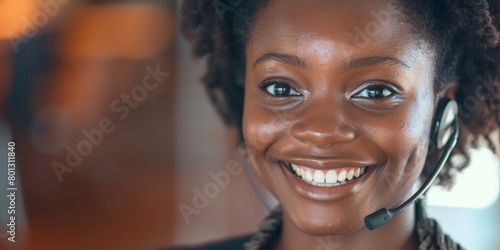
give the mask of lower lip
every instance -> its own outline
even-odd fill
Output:
[[[373,172],[374,166],[369,166],[364,175],[357,179],[349,181],[345,184],[337,186],[331,187],[320,187],[309,184],[305,182],[299,177],[292,173],[288,166],[284,163],[280,163],[280,166],[288,182],[293,190],[303,197],[311,200],[328,202],[331,201],[335,201],[344,199],[357,192],[359,192],[360,188],[365,184]]]

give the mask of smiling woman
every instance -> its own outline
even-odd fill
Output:
[[[334,242],[343,249],[462,249],[444,234],[434,220],[427,218],[421,201],[412,202],[412,187],[420,180],[425,182],[425,189],[436,178],[443,187],[452,185],[453,173],[466,167],[469,161],[457,166],[447,162],[448,156],[462,154],[468,159],[467,147],[476,147],[479,139],[484,138],[492,150],[496,150],[490,134],[500,127],[500,57],[498,24],[494,22],[500,13],[498,3],[483,0],[455,1],[325,1],[265,0],[241,2],[219,19],[217,9],[219,1],[187,1],[183,5],[183,29],[185,36],[193,45],[193,55],[207,58],[208,70],[203,80],[214,102],[227,122],[237,127],[248,152],[248,159],[258,176],[281,204],[260,227],[262,231],[252,236],[209,245],[203,249],[315,249],[319,241]],[[465,117],[461,111],[469,107],[468,96],[478,94],[474,112]],[[369,218],[383,221],[384,225],[374,230]],[[389,220],[395,210],[382,210],[402,205],[399,213]],[[381,216],[364,218],[381,209]],[[459,133],[458,146],[451,153]]]

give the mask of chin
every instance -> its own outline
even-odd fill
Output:
[[[323,204],[312,204],[304,206],[304,204],[299,208],[296,207],[292,210],[288,210],[285,203],[283,206],[284,214],[287,218],[286,219],[292,222],[296,228],[306,234],[314,236],[341,235],[349,234],[357,231],[363,228],[363,221],[364,217],[353,209],[349,209],[350,206],[326,206]]]

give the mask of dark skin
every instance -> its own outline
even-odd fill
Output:
[[[356,27],[362,30],[375,18],[368,13],[372,10],[376,13],[390,8],[390,2],[358,1],[355,7],[333,1],[295,1],[277,0],[268,5],[260,12],[248,39],[246,50],[245,100],[243,118],[243,132],[250,159],[259,177],[280,202],[284,212],[283,232],[275,249],[315,249],[322,240],[343,249],[417,249],[414,212],[413,205],[400,213],[387,224],[373,231],[366,229],[363,222],[365,216],[379,209],[396,207],[411,196],[414,183],[418,180],[427,155],[432,121],[438,97],[433,91],[434,67],[434,52],[431,46],[414,34],[409,24],[403,21],[402,14],[394,14],[370,36],[368,45],[356,43],[352,35]],[[288,162],[314,169],[324,170],[354,167],[371,166],[366,174],[355,181],[336,187],[316,187],[306,183],[292,174],[288,167]]]

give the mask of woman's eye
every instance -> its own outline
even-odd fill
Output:
[[[397,93],[396,91],[389,87],[382,85],[373,85],[367,87],[357,94],[355,97],[369,98],[386,98],[391,96]]]
[[[268,93],[274,96],[278,96],[282,97],[287,96],[298,96],[302,95],[289,85],[285,83],[279,82],[275,82],[277,83],[273,83],[266,86],[265,89]]]

